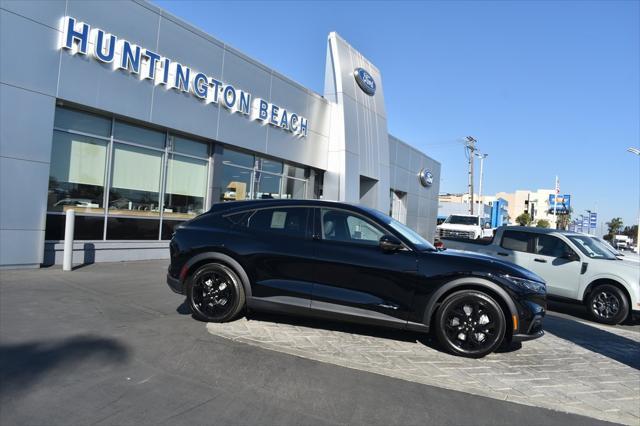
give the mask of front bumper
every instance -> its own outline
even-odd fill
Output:
[[[531,340],[539,338],[544,335],[543,327],[544,311],[543,311],[533,316],[535,317],[529,322],[526,332],[514,334],[511,340],[514,342],[519,342]]]
[[[171,290],[176,293],[184,295],[185,294],[184,289],[184,287],[181,281],[177,278],[173,277],[168,273],[167,274],[166,281]]]
[[[512,336],[512,342],[521,342],[531,340],[533,340],[541,337],[545,334],[543,330],[540,330],[532,334],[516,334]]]

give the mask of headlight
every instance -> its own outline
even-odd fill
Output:
[[[503,275],[503,279],[504,278],[520,287],[524,288],[532,292],[537,293],[546,293],[546,284],[539,282],[515,277],[508,275]]]

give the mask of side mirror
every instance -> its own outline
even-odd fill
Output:
[[[394,252],[402,248],[403,246],[402,242],[396,237],[392,235],[383,235],[379,241],[379,246],[383,252]]]
[[[563,258],[568,260],[571,261],[579,261],[580,259],[580,257],[574,252],[570,250],[571,251],[567,251],[564,255]]]

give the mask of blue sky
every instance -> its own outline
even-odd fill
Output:
[[[381,69],[385,91],[389,132],[417,147],[442,163],[441,193],[466,191],[466,161],[460,140],[470,134],[478,139],[480,149],[489,155],[485,163],[484,194],[521,189],[553,188],[556,173],[560,177],[561,192],[571,194],[575,213],[595,208],[605,220],[620,215],[626,224],[637,223],[640,204],[640,159],[625,150],[640,143],[640,2],[636,1],[388,2],[248,2],[158,1],[154,3],[320,94],[323,90],[327,33],[335,30]]]

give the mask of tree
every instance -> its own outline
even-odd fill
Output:
[[[556,216],[556,229],[565,230],[567,230],[570,222],[571,220],[571,216],[574,210],[570,207],[567,212],[568,213],[558,213]]]
[[[526,226],[530,225],[532,221],[531,217],[528,212],[525,212],[521,214],[514,220],[521,226]]]
[[[548,220],[544,219],[537,220],[536,227],[541,228],[548,228],[550,227],[550,223]]]
[[[612,236],[614,235],[618,235],[623,228],[623,220],[619,217],[615,217],[609,222],[607,222],[608,230],[608,234]]]

